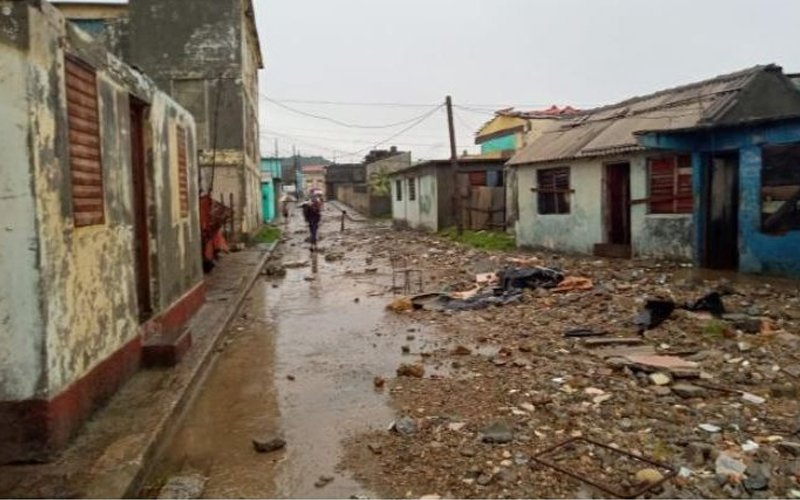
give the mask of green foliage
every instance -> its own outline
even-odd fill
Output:
[[[450,228],[440,231],[440,235],[455,242],[463,244],[484,250],[493,251],[509,251],[515,249],[516,246],[514,237],[504,232],[480,230],[482,231],[464,230],[461,236],[458,236],[456,228]]]
[[[379,170],[371,173],[369,179],[370,190],[375,195],[381,196],[390,194],[390,182],[389,173],[383,170]]]
[[[281,235],[281,231],[278,227],[272,226],[264,226],[255,237],[254,241],[258,243],[271,243],[278,240]]]

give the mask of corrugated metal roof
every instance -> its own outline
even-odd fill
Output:
[[[781,71],[778,66],[769,65],[755,67],[711,79],[626,100],[616,104],[582,112],[573,117],[556,122],[552,128],[514,155],[508,164],[515,165],[591,157],[644,149],[636,141],[635,133],[646,130],[678,130],[694,128],[712,123],[731,108],[740,92],[760,71]]]

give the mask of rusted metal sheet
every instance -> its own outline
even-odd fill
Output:
[[[95,72],[77,59],[67,56],[65,60],[66,92],[69,131],[68,135],[74,222],[77,227],[104,223],[104,198],[99,130],[99,118]]]

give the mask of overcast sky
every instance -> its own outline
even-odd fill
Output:
[[[800,0],[254,0],[266,68],[260,74],[262,155],[272,154],[276,138],[282,155],[290,154],[293,143],[304,154],[321,154],[341,161],[358,160],[368,149],[415,123],[409,121],[435,108],[450,93],[456,106],[457,148],[475,150],[473,133],[496,109],[507,106],[533,110],[553,105],[596,106],[764,63],[778,63],[788,72],[800,72]],[[415,160],[448,157],[446,117],[439,109],[417,126],[384,144],[412,150]],[[265,99],[266,97],[306,113],[325,116],[354,125],[379,126],[400,122],[408,123],[388,128],[351,128],[295,113]]]

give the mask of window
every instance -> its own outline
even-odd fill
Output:
[[[569,196],[572,191],[570,188],[570,171],[569,167],[562,167],[558,168],[544,169],[537,171],[537,184],[538,214],[566,214],[570,213],[570,198]]]
[[[396,201],[402,201],[403,197],[402,196],[402,181],[398,179],[398,180],[395,181]]]
[[[65,57],[65,71],[68,125],[69,162],[74,225],[78,227],[104,224],[104,197],[100,140],[97,86],[95,70],[84,63],[71,57]]]
[[[766,233],[778,234],[790,230],[800,230],[800,144],[777,146],[765,146],[762,150],[761,196],[762,226],[762,231]]]
[[[691,169],[691,158],[688,154],[658,158],[652,158],[648,160],[649,168],[649,213],[654,214],[682,214],[691,213],[693,208]]]
[[[180,211],[181,217],[188,217],[188,182],[187,159],[187,139],[185,129],[181,126],[177,126],[177,134],[178,180]]]
[[[413,178],[413,177],[408,179],[409,196],[408,197],[409,201],[415,201],[416,197],[416,178]]]
[[[469,183],[470,186],[487,186],[487,176],[485,171],[476,171],[468,173]]]

